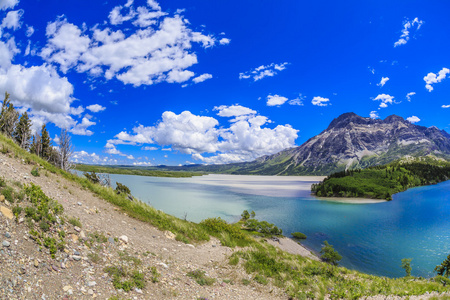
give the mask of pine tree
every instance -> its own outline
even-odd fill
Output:
[[[21,148],[26,149],[30,146],[31,139],[32,135],[31,130],[31,121],[28,116],[27,112],[24,112],[20,118],[15,131],[14,134],[14,138]]]
[[[44,124],[42,125],[41,134],[41,157],[48,160],[50,159],[52,153],[52,149],[50,137],[48,132],[46,128],[46,124]]]
[[[32,142],[30,148],[30,152],[39,156],[41,156],[42,148],[41,138],[38,132],[36,132],[32,139]]]
[[[9,137],[12,137],[17,123],[19,114],[15,109],[9,98],[10,96],[11,95],[6,92],[5,93],[5,98],[2,104],[2,108],[0,118],[0,131]]]

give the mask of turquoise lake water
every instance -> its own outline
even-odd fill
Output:
[[[295,179],[277,182],[262,192],[268,181],[260,181],[259,177],[246,177],[246,185],[242,187],[238,185],[239,179],[223,183],[219,177],[207,183],[197,178],[188,179],[148,177],[112,174],[111,182],[121,182],[129,187],[133,195],[157,208],[175,216],[197,222],[209,217],[220,217],[230,222],[238,220],[243,210],[255,210],[257,219],[268,221],[283,229],[285,235],[298,231],[305,233],[309,237],[302,243],[316,252],[320,251],[323,241],[327,240],[343,257],[340,265],[372,274],[393,277],[404,277],[404,271],[400,266],[402,258],[412,258],[412,275],[428,277],[433,276],[433,268],[445,259],[450,252],[450,181],[431,186],[414,188],[402,193],[394,195],[392,201],[372,204],[352,204],[318,200],[306,191],[293,192],[289,187],[300,185]]]

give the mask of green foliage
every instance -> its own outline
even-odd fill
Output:
[[[103,270],[110,275],[113,279],[112,281],[114,288],[118,289],[122,289],[126,292],[131,291],[135,287],[142,289],[145,287],[146,283],[144,274],[137,270],[128,271],[123,267],[112,266],[108,266]]]
[[[441,265],[436,266],[434,270],[439,275],[448,278],[450,274],[450,255],[448,255],[446,259],[441,263]]]
[[[39,172],[39,168],[37,167],[35,168],[33,168],[31,172],[31,176],[32,175],[36,177],[39,177],[40,176]]]
[[[102,232],[95,231],[95,232],[89,234],[90,239],[94,242],[101,243],[105,243],[109,240],[108,239]]]
[[[450,163],[440,161],[426,160],[418,160],[414,161],[400,161],[391,163],[387,165],[371,167],[363,170],[349,170],[335,173],[330,175],[321,182],[317,184],[312,184],[311,191],[320,197],[359,197],[392,200],[392,195],[405,190],[411,187],[433,184],[447,180],[450,176]]]
[[[15,215],[16,219],[18,219],[18,218],[21,213],[23,209],[22,207],[16,205],[16,207],[15,205],[12,209],[13,214]]]
[[[97,175],[95,171],[93,171],[89,173],[88,172],[84,172],[83,174],[86,178],[87,179],[92,183],[94,184],[98,184],[100,183],[100,179],[98,175]]]
[[[30,140],[32,135],[31,131],[31,127],[32,123],[28,116],[27,112],[24,112],[20,118],[14,133],[14,139],[19,146],[24,149],[28,149],[30,145]]]
[[[259,221],[255,219],[248,219],[244,224],[245,227],[250,231],[254,231],[260,233],[264,235],[282,235],[282,229],[279,228],[273,224],[266,221]]]
[[[411,270],[412,272],[411,263],[412,259],[410,258],[405,258],[401,260],[401,267],[405,270],[406,274],[406,276],[411,276]]]
[[[80,228],[82,227],[82,223],[81,222],[78,218],[72,217],[68,219],[68,223],[74,226],[80,227]]]
[[[217,237],[221,241],[222,245],[233,247],[238,246],[242,247],[247,245],[251,243],[252,241],[245,233],[241,231],[239,224],[230,224],[225,221],[219,217],[220,218],[209,218],[204,220],[199,224],[211,235]]]
[[[3,100],[1,112],[0,117],[0,132],[4,133],[5,135],[9,137],[13,137],[15,128],[17,123],[19,114],[15,109],[9,98],[10,94],[9,95],[6,91],[5,94],[5,99]]]
[[[188,276],[194,279],[198,284],[202,286],[206,285],[210,286],[214,284],[216,280],[216,279],[209,277],[205,275],[205,271],[198,269],[197,270],[191,271],[187,273],[187,277]]]
[[[15,202],[14,201],[14,191],[12,187],[8,186],[1,190],[1,194],[5,197],[5,199],[11,203]]]
[[[156,267],[152,266],[150,270],[151,270],[152,277],[151,279],[153,283],[155,283],[159,282],[159,277],[162,275],[157,271]]]
[[[308,237],[303,233],[299,232],[298,232],[291,233],[292,236],[297,239],[305,239]]]
[[[118,182],[116,182],[116,188],[115,190],[117,194],[123,194],[127,195],[131,194],[131,192],[129,188],[125,185]]]
[[[337,266],[339,261],[342,259],[342,256],[334,249],[332,245],[331,245],[326,241],[324,241],[324,245],[321,250],[320,252],[321,254],[321,259],[326,262],[332,265]]]

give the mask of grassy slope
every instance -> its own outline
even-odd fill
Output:
[[[392,200],[391,195],[404,191],[409,188],[418,186],[434,184],[450,179],[450,163],[430,158],[416,159],[412,160],[394,162],[386,165],[366,168],[367,169],[336,173],[325,178],[323,182],[312,186],[312,190],[317,196],[328,197],[359,197]]]
[[[275,248],[260,240],[256,240],[251,234],[241,228],[240,224],[229,224],[219,219],[209,219],[198,224],[178,219],[153,208],[141,202],[128,200],[124,197],[115,193],[111,188],[104,187],[91,183],[85,179],[63,171],[53,166],[36,156],[21,149],[10,140],[0,134],[0,151],[22,159],[31,164],[38,164],[43,168],[79,184],[81,188],[87,189],[107,201],[115,205],[131,216],[153,225],[162,230],[169,230],[176,234],[178,240],[186,242],[200,242],[209,239],[210,235],[218,237],[224,245],[233,246],[247,246],[234,253],[230,258],[230,265],[241,265],[251,276],[253,280],[264,285],[270,280],[276,285],[284,288],[289,295],[300,299],[315,298],[322,299],[328,294],[333,299],[345,298],[354,299],[367,295],[418,295],[433,291],[448,292],[449,288],[443,284],[450,282],[447,278],[439,277],[429,279],[407,278],[393,279],[368,275],[346,269],[341,267],[337,268],[330,265],[287,253]]]
[[[148,176],[157,177],[171,177],[178,178],[187,177],[200,176],[204,174],[197,172],[175,171],[157,170],[137,168],[124,166],[109,166],[93,165],[77,164],[75,169],[84,172],[91,172],[93,171],[97,173],[121,174],[130,175]]]

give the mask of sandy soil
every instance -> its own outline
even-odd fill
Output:
[[[268,242],[268,243],[281,249],[282,250],[292,254],[295,254],[310,258],[311,259],[319,261],[319,258],[313,253],[308,249],[295,241],[289,238],[285,237],[286,238],[280,238],[278,242],[270,239],[266,241]]]

